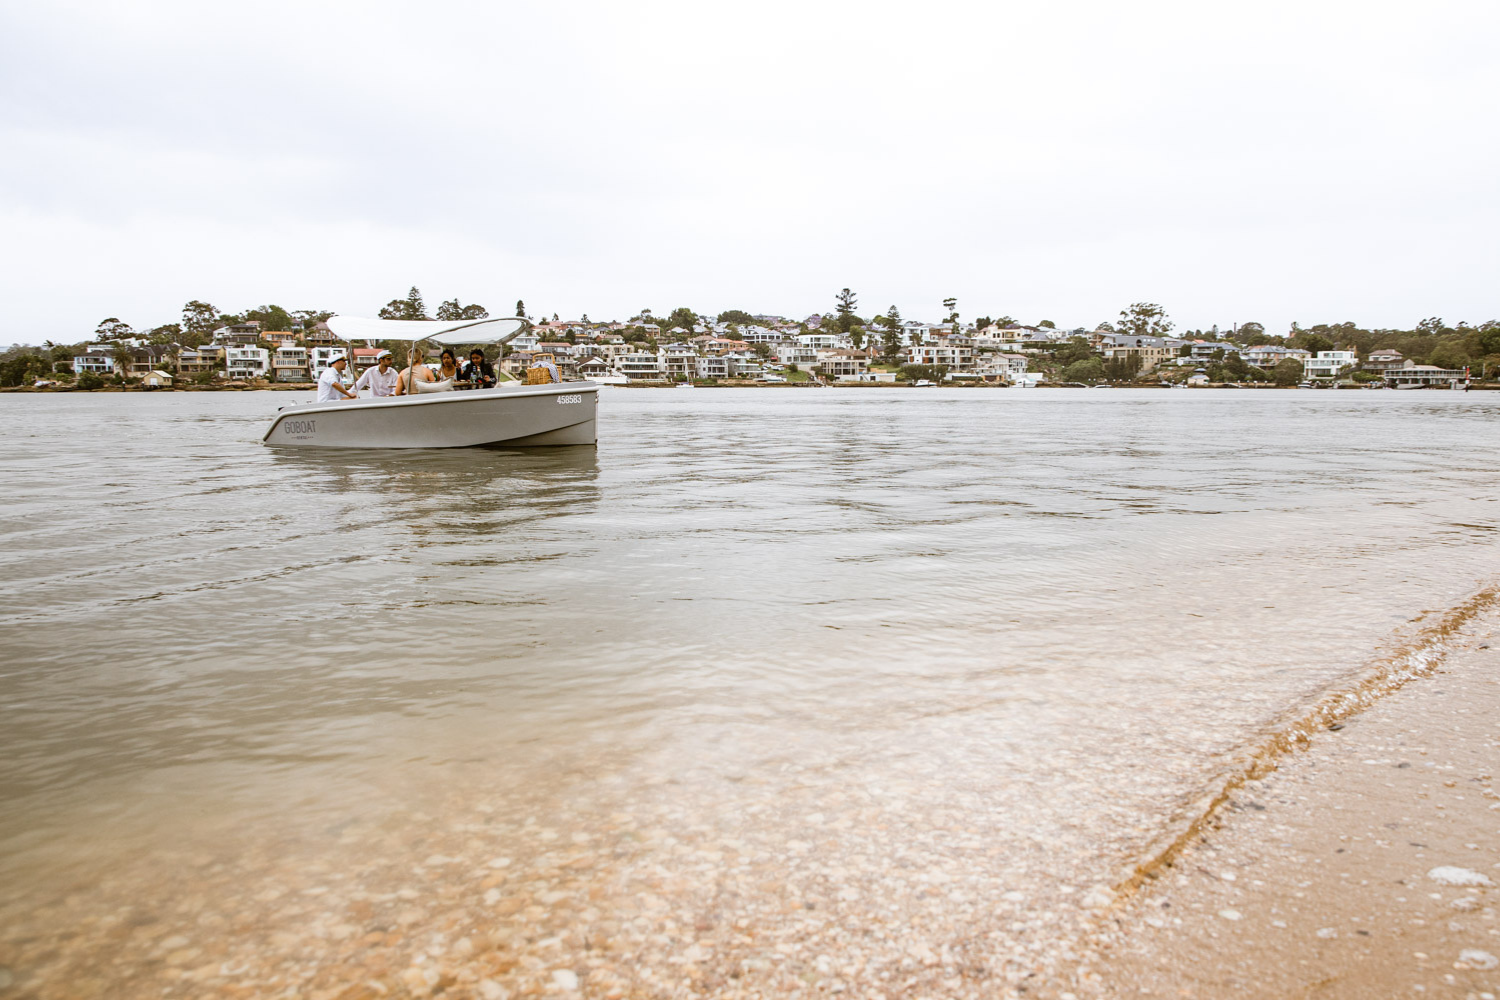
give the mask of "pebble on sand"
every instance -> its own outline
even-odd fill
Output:
[[[1218,916],[1226,920],[1233,921],[1238,921],[1242,919],[1242,915],[1239,911],[1232,909],[1223,909],[1218,912]]]
[[[1464,964],[1473,969],[1488,971],[1500,967],[1500,959],[1488,952],[1478,949],[1464,949],[1459,956],[1459,962]]]
[[[1491,887],[1495,884],[1485,875],[1470,869],[1453,866],[1440,866],[1432,869],[1426,874],[1428,878],[1441,884],[1459,886],[1482,886]]]
[[[576,992],[579,988],[579,977],[573,970],[561,969],[552,973],[553,982],[562,990],[568,992]]]

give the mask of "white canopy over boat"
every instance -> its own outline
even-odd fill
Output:
[[[474,320],[440,321],[417,321],[373,319],[336,315],[327,320],[328,329],[345,340],[390,340],[410,342],[429,341],[442,346],[456,346],[474,344],[503,344],[531,327],[530,321],[520,317],[496,317]]]

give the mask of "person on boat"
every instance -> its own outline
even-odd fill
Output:
[[[462,371],[462,379],[470,384],[470,388],[489,388],[497,384],[493,365],[486,360],[482,348],[475,347],[470,353],[470,360],[464,367]]]
[[[375,366],[368,369],[359,377],[354,386],[356,390],[369,389],[373,397],[386,397],[396,395],[401,376],[392,367],[393,356],[389,350],[382,350],[377,356],[377,362]]]
[[[346,389],[343,382],[344,369],[347,365],[347,360],[342,354],[333,358],[325,369],[320,374],[318,379],[317,402],[336,401],[346,398],[351,399],[357,398],[357,393]]]
[[[437,381],[451,381],[459,379],[461,374],[454,352],[448,348],[444,348],[441,353],[439,370],[437,374]]]
[[[418,351],[414,346],[410,353],[410,366],[399,373],[395,395],[404,395],[418,391],[414,385],[409,385],[412,381],[430,383],[436,381],[436,377],[428,366],[422,362]]]

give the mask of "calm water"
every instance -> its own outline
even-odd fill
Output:
[[[296,454],[261,447],[263,422],[290,394],[0,395],[8,442],[0,456],[0,878],[0,972],[46,996],[97,988],[150,996],[230,985],[268,995],[366,978],[411,993],[510,995],[533,987],[635,990],[657,995],[787,988],[990,991],[1064,959],[1082,893],[1113,882],[1229,758],[1288,711],[1347,679],[1423,613],[1452,606],[1493,575],[1497,554],[1500,394],[1352,392],[605,390],[597,450]]]

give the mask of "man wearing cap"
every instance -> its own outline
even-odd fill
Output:
[[[356,390],[369,388],[373,397],[395,396],[399,376],[392,366],[392,353],[387,350],[381,350],[377,356],[377,364],[364,372],[355,383]]]
[[[329,365],[319,374],[317,402],[337,401],[343,398],[357,398],[357,394],[346,389],[342,381],[344,368],[347,364],[347,360],[342,354],[332,359]]]

